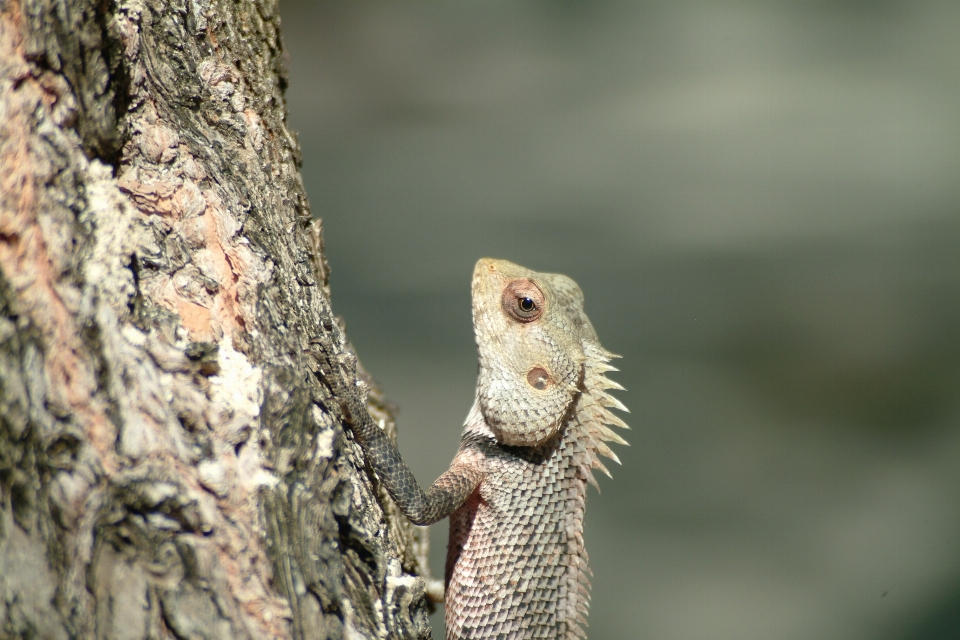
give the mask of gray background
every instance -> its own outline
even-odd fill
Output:
[[[335,303],[363,360],[400,408],[401,450],[424,486],[443,471],[453,455],[473,391],[476,367],[469,308],[469,276],[479,256],[503,257],[538,270],[563,272],[580,282],[590,315],[606,348],[623,354],[620,396],[633,412],[622,466],[589,497],[586,538],[595,575],[590,634],[593,639],[716,640],[818,639],[935,640],[960,636],[960,4],[883,2],[737,3],[301,3],[284,1],[282,9],[290,69],[289,108],[303,147],[303,170],[314,213],[324,219]],[[441,574],[447,524],[434,526],[434,572]]]

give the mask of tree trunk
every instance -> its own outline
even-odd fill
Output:
[[[364,468],[362,455],[341,427],[339,407],[310,358],[311,340],[334,354],[350,347],[331,310],[319,222],[313,224],[298,170],[298,146],[285,121],[283,54],[275,0],[0,0],[0,579],[0,637],[61,638],[429,638],[423,570],[425,539],[392,511]],[[394,428],[385,404],[374,389],[370,411]]]

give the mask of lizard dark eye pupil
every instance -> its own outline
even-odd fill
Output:
[[[522,298],[519,302],[520,309],[525,312],[533,311],[537,306],[531,298]]]

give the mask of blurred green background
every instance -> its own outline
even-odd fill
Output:
[[[488,255],[572,276],[585,291],[588,313],[607,349],[620,353],[632,447],[618,451],[624,463],[588,500],[586,539],[595,576],[590,636],[598,640],[949,640],[960,634],[960,3],[851,2],[647,3],[572,2],[319,3],[284,1],[281,6],[290,73],[289,109],[303,148],[303,171],[314,214],[324,219],[335,310],[344,317],[362,359],[400,409],[401,450],[424,486],[443,471],[454,454],[474,389],[476,365],[469,305],[469,280],[474,261]],[[434,573],[442,575],[446,522],[433,527]],[[442,639],[442,615],[437,615],[434,636]]]

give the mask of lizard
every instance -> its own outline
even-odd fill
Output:
[[[480,366],[475,399],[466,419],[460,446],[448,470],[424,493],[392,441],[370,417],[358,390],[349,388],[330,368],[345,360],[328,361],[323,373],[370,465],[399,508],[416,525],[428,525],[450,516],[450,533],[444,580],[446,640],[566,639],[584,636],[589,602],[589,568],[582,535],[587,483],[597,486],[593,468],[610,475],[599,456],[620,462],[606,443],[628,444],[609,427],[628,427],[609,409],[628,410],[606,390],[623,388],[604,374],[617,370],[607,363],[616,356],[604,349],[583,310],[583,294],[575,282],[566,276],[533,271],[507,261],[484,258],[477,263],[472,277],[472,314]]]

